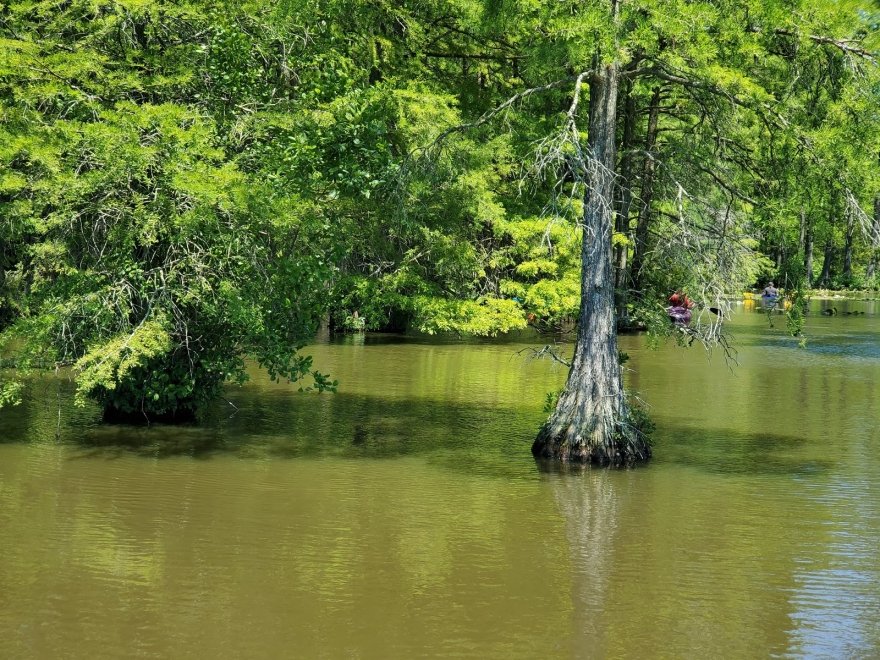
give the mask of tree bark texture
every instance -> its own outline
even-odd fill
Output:
[[[834,256],[834,248],[832,240],[828,239],[825,244],[823,264],[822,271],[818,283],[820,287],[828,288],[831,283],[831,273]]]
[[[855,225],[854,218],[850,216],[847,223],[845,239],[843,262],[843,271],[842,275],[847,285],[851,284],[853,275],[852,266],[853,248]]]
[[[800,218],[801,231],[800,234],[800,246],[803,256],[805,284],[807,288],[812,288],[813,270],[813,230],[805,212],[801,209]]]
[[[829,288],[831,283],[833,263],[835,255],[834,240],[833,236],[837,215],[837,192],[832,185],[829,189],[828,228],[828,236],[825,243],[822,270],[817,285],[824,288]]]
[[[613,217],[613,194],[615,159],[615,132],[619,66],[615,63],[599,68],[590,82],[590,116],[588,149],[592,162],[588,164],[590,185],[585,198],[582,252],[581,299],[576,347],[566,386],[559,398],[555,410],[538,434],[532,448],[535,457],[566,461],[578,461],[604,465],[625,465],[650,457],[650,448],[644,436],[629,425],[630,415],[623,388],[618,354],[614,300],[613,255],[610,241]]]
[[[648,122],[645,143],[645,150],[648,155],[645,160],[642,178],[641,195],[641,205],[637,225],[631,265],[631,286],[633,290],[638,291],[642,290],[642,269],[648,241],[648,234],[656,164],[653,154],[656,145],[660,107],[660,87],[654,89],[649,110]]]
[[[870,281],[874,278],[877,271],[878,259],[878,250],[876,246],[880,243],[880,193],[874,197],[874,214],[871,235],[871,255],[866,270],[866,279],[870,286]]]

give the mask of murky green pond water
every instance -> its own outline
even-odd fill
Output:
[[[698,348],[647,350],[642,337],[621,337],[622,348],[631,355],[628,383],[651,406],[656,425],[656,460],[639,470],[550,474],[538,471],[528,451],[547,392],[563,384],[564,369],[517,353],[529,345],[515,342],[432,342],[416,339],[357,337],[313,347],[316,363],[342,382],[336,395],[303,394],[255,375],[252,382],[219,404],[204,427],[101,427],[94,411],[71,408],[69,383],[51,378],[36,384],[22,408],[0,411],[0,658],[299,658],[456,656],[490,658],[880,657],[880,303],[852,302],[866,316],[811,317],[806,349],[755,313],[738,315],[733,324],[741,365],[733,369]]]

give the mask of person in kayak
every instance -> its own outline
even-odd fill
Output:
[[[775,288],[773,281],[770,281],[767,286],[763,289],[762,294],[762,298],[778,298],[779,292],[777,288]]]
[[[675,325],[681,326],[685,326],[689,325],[692,315],[691,309],[694,307],[695,303],[689,299],[687,295],[678,290],[669,297],[668,301],[670,306],[666,308],[666,312]]]
[[[764,306],[770,308],[775,307],[779,297],[779,290],[774,286],[774,282],[771,280],[761,293],[762,302]]]

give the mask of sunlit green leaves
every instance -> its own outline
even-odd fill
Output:
[[[310,364],[295,352],[313,330],[321,311],[321,266],[290,233],[303,225],[287,198],[275,203],[272,191],[251,180],[223,155],[209,121],[198,112],[172,104],[154,105],[123,102],[99,113],[94,122],[58,119],[50,127],[37,125],[37,150],[52,148],[53,170],[36,171],[14,153],[8,155],[26,184],[13,192],[28,199],[38,219],[31,226],[32,243],[24,255],[30,276],[29,308],[10,331],[23,339],[22,357],[34,364],[76,362],[80,397],[89,396],[122,413],[140,412],[162,414],[193,408],[217,393],[223,381],[243,378],[243,355],[255,355],[277,374],[295,380],[310,372]],[[299,267],[276,266],[274,255],[279,249],[301,262]],[[289,303],[277,303],[282,293]]]
[[[738,286],[772,267],[755,249],[792,253],[805,216],[817,240],[844,241],[844,188],[866,209],[877,192],[877,71],[846,45],[875,43],[876,6],[858,2],[634,0],[619,3],[616,19],[611,2],[519,0],[379,0],[284,0],[279,3],[218,0],[20,0],[3,7],[0,29],[0,322],[25,339],[20,362],[43,366],[80,361],[82,388],[113,408],[164,410],[194,405],[244,376],[243,357],[253,355],[277,377],[295,380],[313,368],[297,350],[327,310],[337,327],[416,327],[431,332],[491,334],[532,324],[558,328],[578,310],[582,199],[571,171],[539,172],[549,136],[561,128],[573,98],[570,84],[531,96],[482,124],[478,118],[522,89],[567,79],[603,61],[617,60],[627,83],[618,105],[634,107],[630,141],[619,157],[632,165],[613,203],[632,193],[629,214],[610,240],[628,252],[635,246],[633,226],[644,208],[650,227],[642,311],[646,319],[659,310],[668,289],[724,273],[727,286]],[[705,229],[695,255],[681,249],[681,219]],[[655,92],[660,114],[656,142],[646,146],[647,116]],[[577,141],[586,143],[587,86],[582,90]],[[655,164],[653,185],[646,184],[647,163]],[[718,252],[721,236],[737,249]],[[161,326],[167,343],[151,343]],[[574,141],[560,155],[574,160]],[[317,388],[333,383],[315,374]]]

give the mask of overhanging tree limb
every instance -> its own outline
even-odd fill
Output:
[[[823,35],[809,34],[805,37],[815,43],[822,45],[831,45],[848,55],[853,55],[865,59],[873,64],[877,64],[878,58],[877,54],[861,46],[860,40],[854,39],[836,38]],[[774,34],[783,36],[800,37],[803,36],[788,29],[775,29]],[[753,32],[760,32],[756,28]]]
[[[499,105],[483,114],[476,121],[455,125],[444,130],[425,147],[415,149],[410,155],[411,157],[420,151],[425,153],[439,145],[452,134],[466,132],[485,124],[523,100],[533,95],[556,89],[572,82],[578,83],[592,72],[586,71],[579,74],[554,81],[548,84],[527,89],[512,96]]]

